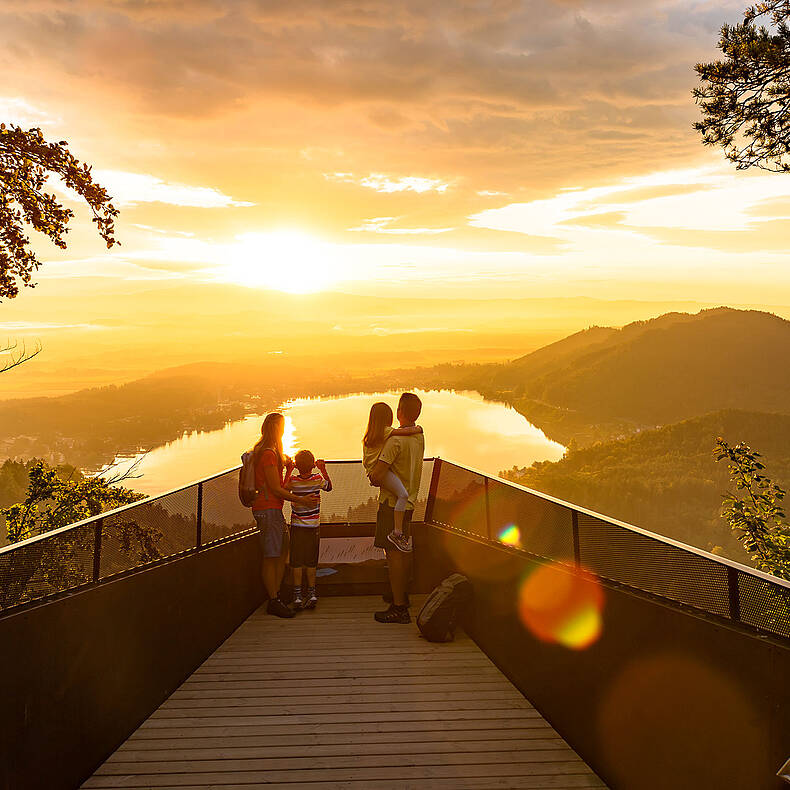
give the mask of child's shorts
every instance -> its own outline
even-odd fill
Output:
[[[296,568],[304,567],[313,568],[317,567],[319,554],[320,536],[318,527],[309,527],[291,526],[290,565]]]

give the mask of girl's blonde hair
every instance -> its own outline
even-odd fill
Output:
[[[393,426],[393,413],[391,407],[387,404],[383,402],[377,402],[371,406],[368,425],[363,440],[363,444],[368,447],[376,447],[384,442],[385,428]]]
[[[267,415],[264,420],[261,429],[261,437],[253,448],[253,453],[257,458],[264,449],[272,449],[275,453],[279,470],[281,471],[284,466],[284,454],[282,441],[284,418],[282,414],[274,412]]]

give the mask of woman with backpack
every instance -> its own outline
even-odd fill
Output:
[[[287,529],[282,510],[285,500],[304,506],[314,505],[318,499],[316,495],[300,496],[291,493],[284,486],[293,466],[291,459],[284,454],[282,441],[285,427],[284,416],[279,413],[269,413],[264,420],[261,431],[261,437],[250,453],[242,455],[242,479],[251,464],[254,471],[254,492],[243,491],[240,483],[241,500],[252,499],[251,507],[259,531],[263,555],[262,578],[269,597],[267,613],[284,618],[294,617],[294,613],[279,597],[279,591],[283,576],[288,552]]]

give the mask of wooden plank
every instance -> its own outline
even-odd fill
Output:
[[[472,730],[484,730],[494,728],[506,738],[508,733],[543,731],[555,732],[540,716],[512,719],[498,717],[487,719],[458,719],[439,721],[434,717],[424,720],[404,719],[392,721],[346,722],[328,721],[303,723],[298,730],[303,738],[312,735],[324,736],[353,734],[360,738],[363,734],[383,733],[397,733],[397,738],[402,739],[413,733],[416,739],[442,733],[450,736]],[[288,718],[281,724],[183,727],[177,722],[168,722],[167,726],[149,727],[144,723],[127,741],[172,739],[181,737],[188,738],[268,738],[284,734],[293,737],[293,728]]]
[[[539,750],[513,756],[511,752],[494,751],[490,752],[470,752],[412,753],[407,756],[388,753],[360,754],[320,756],[253,758],[237,758],[230,761],[234,772],[240,772],[353,769],[410,766],[481,766],[509,764],[528,764],[537,773],[558,773],[568,770],[584,769],[584,764],[568,750]],[[223,759],[211,760],[183,760],[147,761],[142,768],[147,774],[181,774],[221,772],[228,769],[228,761]],[[108,761],[96,772],[96,776],[123,776],[135,773],[139,766],[134,762]]]
[[[220,682],[228,680],[288,680],[297,677],[330,681],[336,679],[363,677],[367,678],[382,677],[391,677],[391,669],[379,666],[367,667],[363,672],[358,668],[339,667],[323,670],[319,667],[304,669],[294,667],[245,670],[230,672],[209,672],[193,674],[187,683]],[[433,672],[430,676],[440,676],[459,675],[468,678],[470,674],[468,667],[456,665],[432,665]],[[425,667],[421,665],[400,666],[399,677],[426,677]],[[474,677],[492,676],[503,677],[499,671],[491,667],[481,666],[475,670]]]
[[[350,694],[327,693],[315,688],[307,689],[304,694],[271,695],[264,693],[251,695],[247,694],[221,695],[216,692],[207,692],[194,698],[170,698],[159,710],[180,710],[223,707],[249,707],[260,708],[263,703],[267,708],[283,706],[287,709],[294,705],[310,705],[312,710],[322,706],[341,706],[384,703],[390,705],[409,703],[448,702],[460,701],[467,702],[474,701],[478,707],[480,702],[502,701],[517,703],[529,705],[510,688],[493,688],[486,690],[473,690],[467,687],[452,687],[448,688],[427,686],[415,690],[398,688],[397,692],[390,688],[360,689]]]
[[[509,790],[576,790],[580,788],[606,788],[596,777],[577,774],[566,777],[559,776],[455,777],[447,779],[432,777],[429,790],[494,790],[499,787]],[[304,782],[300,781],[282,783],[278,782],[266,783],[267,790],[391,790],[427,790],[423,779],[419,778],[415,780],[404,779],[388,780],[360,780]],[[181,790],[246,790],[258,785],[248,783],[238,784],[231,780],[226,782],[205,784],[182,785]],[[152,790],[168,786],[149,782],[142,784],[134,784],[131,779],[124,787]]]
[[[229,779],[237,783],[266,784],[273,782],[304,781],[335,781],[387,779],[415,779],[432,780],[436,778],[507,776],[561,776],[565,782],[574,774],[586,774],[590,771],[581,763],[507,763],[502,764],[470,765],[409,765],[350,768],[334,768],[330,776],[325,769],[295,769],[256,771],[223,771],[186,773],[95,775],[82,786],[88,790],[92,788],[127,787],[177,787],[192,784],[219,784]]]
[[[272,682],[263,678],[256,681],[231,679],[224,681],[199,681],[193,679],[186,681],[170,698],[195,698],[199,695],[206,695],[210,692],[222,691],[231,694],[248,691],[257,691],[274,696],[282,696],[302,690],[323,689],[337,685],[345,689],[354,688],[382,688],[382,678],[363,676],[355,676],[344,679],[342,684],[329,683],[327,678],[301,678],[298,674],[291,678]],[[399,676],[398,689],[461,687],[471,687],[476,689],[492,687],[506,687],[518,693],[501,674],[490,674],[470,681],[467,675],[457,675],[446,677],[429,675]]]
[[[350,702],[354,697],[350,694],[348,702],[323,704],[319,703],[279,703],[275,706],[269,705],[245,706],[232,706],[228,705],[193,708],[174,708],[164,705],[150,718],[155,719],[246,717],[281,715],[332,715],[342,711],[345,715],[368,714],[380,715],[398,713],[433,712],[434,716],[444,713],[480,712],[481,701],[458,698],[422,702],[418,701],[392,701],[388,699],[378,702],[358,703]],[[483,701],[486,711],[492,713],[498,713],[504,711],[512,712],[519,707],[528,709],[529,703],[507,699],[493,699]]]
[[[442,725],[442,718],[439,714],[448,710],[440,705],[426,711],[416,710],[411,706],[401,711],[384,711],[375,706],[373,711],[337,712],[334,706],[330,706],[331,710],[318,712],[302,711],[286,712],[279,709],[257,713],[248,709],[217,712],[208,712],[204,715],[180,716],[173,715],[161,716],[154,712],[140,727],[180,727],[187,726],[226,727],[235,725],[240,726],[252,724],[305,724],[313,722],[341,722],[410,721],[417,719],[437,722],[436,726],[439,730]],[[540,714],[527,708],[515,709],[505,707],[497,709],[473,707],[467,710],[455,707],[452,714],[453,719],[516,719],[541,718]]]
[[[404,740],[389,734],[374,741],[356,735],[339,742],[335,738],[330,742],[318,736],[307,739],[300,734],[298,738],[283,736],[278,739],[248,739],[248,745],[237,745],[234,739],[202,739],[190,748],[187,743],[189,739],[169,739],[158,741],[140,741],[120,747],[110,759],[113,763],[143,761],[189,760],[193,761],[272,757],[336,756],[362,754],[397,754],[457,752],[462,742],[463,750],[472,753],[483,751],[535,751],[555,749],[569,751],[569,748],[561,738],[500,738],[498,731],[485,732],[472,731],[472,737],[463,739],[451,738]]]

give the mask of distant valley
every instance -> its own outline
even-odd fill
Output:
[[[96,469],[118,453],[153,448],[192,430],[212,430],[251,413],[261,413],[292,397],[378,391],[399,387],[472,390],[512,406],[553,439],[569,447],[564,460],[502,471],[509,477],[531,487],[676,538],[744,560],[743,552],[717,514],[727,483],[726,470],[713,462],[712,448],[719,434],[732,442],[746,441],[765,454],[769,469],[779,482],[790,483],[790,418],[790,322],[769,313],[719,308],[695,313],[671,313],[618,328],[591,327],[507,363],[457,363],[364,372],[364,365],[328,372],[306,358],[282,356],[249,364],[201,363],[172,368],[120,386],[96,388],[54,398],[31,398],[0,402],[0,455],[13,458],[46,457],[49,461]]]

